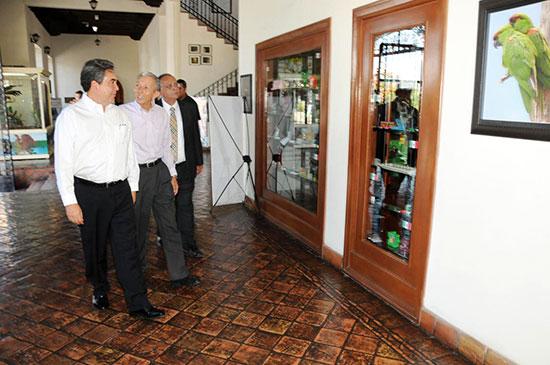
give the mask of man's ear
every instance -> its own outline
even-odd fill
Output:
[[[157,99],[160,95],[160,91],[159,90],[155,90],[154,94],[153,95],[153,100]]]
[[[90,91],[93,87],[94,88],[99,86],[99,84],[96,80],[92,80],[90,84]],[[95,87],[94,85],[95,83]]]

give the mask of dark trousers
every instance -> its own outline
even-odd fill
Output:
[[[180,280],[190,275],[185,263],[185,258],[180,233],[176,224],[175,211],[175,200],[169,170],[162,161],[156,165],[151,167],[140,167],[139,191],[137,193],[136,203],[134,208],[137,226],[137,246],[142,269],[146,266],[147,233],[149,229],[151,210],[153,210],[158,229],[163,240],[163,248],[165,255],[169,275],[171,280]]]
[[[176,215],[178,228],[181,234],[182,243],[184,248],[189,249],[196,247],[196,242],[194,236],[194,208],[192,198],[195,184],[196,170],[195,166],[191,167],[185,162],[176,165],[176,169],[178,174],[178,178],[179,190],[176,196]]]
[[[107,294],[110,288],[107,276],[107,258],[106,251],[108,238],[111,243],[112,253],[115,267],[119,281],[124,291],[127,305],[130,311],[146,308],[151,305],[147,298],[146,286],[138,259],[136,247],[136,234],[132,198],[128,182],[126,181],[107,188],[91,185],[75,180],[75,192],[78,203],[83,212],[84,224],[80,227],[86,267],[86,278],[94,287],[94,295],[100,295]]]

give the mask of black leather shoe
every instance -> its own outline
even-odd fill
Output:
[[[200,250],[196,249],[191,249],[183,248],[185,255],[195,258],[200,258],[204,257],[204,255]]]
[[[109,308],[109,303],[108,298],[106,294],[102,295],[93,295],[92,303],[95,308],[99,310],[104,310],[108,308]]]
[[[135,311],[130,311],[130,316],[136,316],[141,317],[147,319],[153,319],[160,318],[165,316],[165,312],[164,310],[155,308],[151,306],[151,307]]]
[[[190,275],[182,279],[175,280],[171,282],[173,287],[180,287],[184,286],[191,287],[200,284],[200,279],[196,276]]]
[[[195,252],[196,256],[197,255],[196,257],[200,258],[204,257],[204,255],[202,251],[196,246],[191,249]]]

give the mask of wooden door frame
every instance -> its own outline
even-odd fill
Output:
[[[255,148],[256,154],[255,171],[258,205],[265,216],[301,239],[311,248],[320,253],[323,240],[325,209],[326,164],[328,109],[330,54],[330,40],[331,20],[328,18],[262,42],[256,45],[256,72],[255,95],[256,117]],[[265,65],[266,60],[278,57],[283,57],[302,52],[316,46],[320,47],[322,52],[321,79],[321,106],[319,132],[319,151],[318,196],[317,212],[314,213],[292,202],[265,188],[266,182],[265,174],[266,166],[266,127],[264,117],[264,88],[266,84]]]
[[[435,174],[440,113],[447,5],[447,0],[382,0],[353,10],[353,38],[350,131],[346,225],[344,253],[344,271],[380,296],[409,318],[418,321],[423,298],[433,209]],[[372,131],[374,111],[370,111],[370,86],[372,82],[372,44],[375,33],[370,27],[387,27],[389,31],[404,28],[398,23],[407,24],[407,13],[411,18],[414,14],[424,14],[433,21],[426,23],[426,50],[424,54],[424,70],[431,74],[423,73],[429,91],[422,95],[420,123],[430,121],[426,131],[421,126],[419,159],[413,215],[413,235],[411,239],[411,252],[408,262],[370,243],[363,245],[368,205],[364,187],[368,187],[368,162],[373,155]],[[392,24],[381,18],[402,12],[397,24]],[[353,268],[367,263],[371,265],[359,271]],[[368,33],[373,37],[368,39]]]

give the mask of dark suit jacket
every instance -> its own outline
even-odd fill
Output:
[[[196,167],[204,164],[203,163],[202,145],[201,142],[198,121],[200,120],[200,116],[197,104],[188,94],[185,99],[177,101],[182,115],[184,133],[186,161],[182,164],[176,166],[179,181],[184,178],[190,178],[194,179],[196,175]],[[162,100],[160,99],[155,102],[162,107]]]

